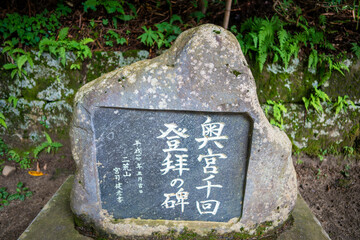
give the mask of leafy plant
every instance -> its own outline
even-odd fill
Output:
[[[35,158],[38,158],[38,155],[44,150],[46,150],[47,153],[56,152],[59,148],[63,146],[61,143],[57,142],[53,142],[51,138],[48,133],[44,132],[44,133],[46,137],[46,141],[41,144],[34,149],[33,152]]]
[[[6,119],[4,115],[2,115],[4,114],[0,112],[0,125],[4,127],[5,128],[7,128],[7,125],[5,121]]]
[[[348,157],[354,156],[354,152],[355,152],[354,148],[349,146],[344,146],[343,148],[345,156],[350,156]]]
[[[137,17],[137,12],[135,7],[130,1],[126,1],[120,0],[122,1],[110,0],[88,0],[83,3],[84,7],[84,12],[88,12],[89,8],[90,9],[97,12],[97,8],[101,6],[105,9],[108,14],[116,14],[113,19],[113,22],[116,18],[125,21],[129,21]],[[129,8],[131,15],[130,14],[126,14],[125,9],[125,5]]]
[[[6,41],[4,44],[4,48],[2,52],[3,54],[7,53],[10,59],[11,63],[4,64],[3,67],[6,70],[11,70],[11,78],[14,78],[16,74],[21,78],[22,74],[27,75],[27,73],[23,68],[24,65],[28,62],[31,67],[33,67],[33,61],[30,52],[26,52],[23,50],[18,48],[14,49],[14,44],[10,41]]]
[[[141,28],[146,32],[141,35],[137,38],[144,44],[151,47],[155,45],[155,43],[157,44],[158,48],[162,47],[163,45],[166,47],[170,47],[172,41],[174,41],[181,32],[181,28],[173,24],[176,21],[183,23],[181,19],[178,15],[175,14],[171,17],[170,22],[164,22],[154,25],[157,27],[157,31],[152,30],[150,26],[149,29],[144,26]]]
[[[32,191],[29,190],[29,188],[23,186],[25,185],[21,182],[18,182],[17,184],[16,193],[12,194],[11,194],[8,192],[7,192],[5,187],[1,187],[0,190],[0,210],[9,205],[11,201],[18,200],[23,201],[27,198],[31,197],[33,195]]]
[[[85,38],[78,42],[74,40],[70,40],[66,39],[68,34],[69,28],[67,27],[60,30],[58,36],[58,40],[50,39],[46,38],[42,39],[39,45],[39,56],[45,51],[49,52],[55,56],[60,58],[64,67],[66,64],[66,51],[72,51],[78,59],[82,61],[86,58],[91,58],[92,54],[90,48],[86,45],[94,41],[93,39],[89,38]]]
[[[319,167],[317,170],[316,178],[319,179],[321,176],[322,171],[321,170]]]
[[[313,89],[313,92],[311,93],[309,98],[303,97],[302,99],[305,105],[306,111],[309,111],[310,107],[312,107],[319,113],[323,113],[323,109],[322,104],[323,103],[331,102],[330,99],[326,93],[319,89],[315,86]]]
[[[245,55],[249,55],[250,59],[255,59],[259,66],[260,71],[262,71],[264,65],[267,60],[272,60],[272,62],[276,62],[281,61],[284,65],[285,69],[287,69],[292,58],[298,58],[298,54],[300,49],[300,39],[298,39],[297,35],[294,36],[284,28],[287,25],[275,16],[270,19],[253,18],[248,19],[241,27],[240,32],[236,29],[236,25],[231,27],[231,31],[235,34]]]
[[[331,76],[332,70],[336,70],[344,75],[343,70],[348,70],[347,66],[340,61],[338,62],[335,61],[336,57],[332,55],[327,55],[318,51],[320,50],[324,51],[329,50],[335,50],[332,44],[327,41],[323,32],[313,27],[309,27],[306,19],[297,12],[298,21],[288,21],[293,23],[302,30],[293,33],[285,29],[290,23],[285,23],[275,16],[270,19],[264,19],[255,17],[247,19],[241,26],[240,32],[235,26],[231,26],[231,31],[235,34],[241,46],[243,53],[251,59],[255,60],[258,65],[261,73],[266,62],[279,62],[287,69],[292,59],[296,59],[301,49],[309,47],[311,51],[307,58],[308,68],[315,73],[319,68],[325,77],[323,82]],[[283,1],[280,7],[286,9],[285,2],[290,5],[293,4],[293,1]],[[325,20],[322,16],[323,25]]]
[[[9,150],[9,148],[5,142],[0,137],[0,171],[4,170],[2,166],[5,161],[7,155]]]
[[[352,44],[352,48],[351,49],[353,53],[354,53],[357,58],[360,58],[360,46],[356,43],[350,43]]]
[[[340,171],[340,172],[345,178],[349,178],[350,176],[350,170],[351,168],[349,164],[346,164],[343,170]]]
[[[268,117],[269,114],[270,106],[272,106],[270,119],[270,123],[280,128],[281,129],[283,129],[283,120],[282,115],[287,112],[287,110],[285,106],[283,105],[281,101],[277,102],[275,101],[269,100],[267,101],[267,105],[265,108],[265,113]]]
[[[144,33],[137,38],[140,39],[141,42],[147,46],[153,46],[155,42],[159,41],[158,40],[158,36],[157,32],[152,30],[151,27],[147,28],[145,27],[147,26],[143,26],[142,29],[146,32]]]
[[[333,108],[335,108],[335,111],[336,115],[341,111],[347,112],[347,109],[349,105],[353,105],[351,106],[355,107],[355,105],[353,101],[352,102],[348,96],[349,95],[346,95],[342,97],[338,95],[337,102],[334,103]]]
[[[323,149],[320,149],[320,153],[317,155],[319,158],[319,159],[321,163],[324,159],[324,157],[327,153],[327,149],[321,150]]]
[[[40,41],[43,37],[47,38],[55,35],[57,30],[61,25],[59,19],[60,17],[68,14],[71,10],[71,9],[59,3],[56,13],[51,13],[47,10],[45,10],[41,13],[36,15],[37,16],[30,17],[26,15],[21,15],[17,13],[7,14],[5,18],[0,19],[0,33],[2,40],[10,39],[14,43],[18,44],[18,43],[30,46],[36,46]]]
[[[195,18],[197,23],[199,23],[201,19],[203,19],[206,15],[200,11],[194,11],[196,12],[192,12],[190,15],[190,16]]]
[[[31,164],[33,160],[30,156],[30,152],[23,152],[19,153],[18,151],[14,150],[10,150],[8,153],[9,156],[11,157],[8,159],[14,161],[19,164],[22,169],[27,169],[31,167]]]
[[[47,129],[49,129],[49,125],[47,123],[47,117],[46,116],[42,116],[40,121],[39,122],[41,125]]]
[[[127,41],[124,37],[120,37],[119,34],[112,30],[111,31],[110,29],[104,37],[107,41],[104,43],[109,46],[113,46],[113,40],[111,40],[111,38],[115,39],[117,44],[123,45],[123,44],[127,43]]]
[[[61,3],[59,3],[57,4],[56,13],[57,13],[61,15],[62,16],[66,16],[72,12],[71,8]]]
[[[12,108],[16,108],[18,100],[20,100],[18,98],[12,95],[10,97],[9,95],[8,102],[14,107]]]

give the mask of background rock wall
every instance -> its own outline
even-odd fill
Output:
[[[22,78],[11,79],[10,72],[1,71],[0,75],[1,81],[0,106],[5,116],[8,127],[6,131],[15,142],[18,138],[29,143],[38,142],[44,134],[40,133],[46,129],[45,125],[49,126],[49,132],[63,135],[67,140],[68,128],[72,112],[73,99],[77,90],[84,84],[97,78],[103,74],[140,60],[148,58],[149,52],[141,50],[131,50],[126,52],[95,52],[92,59],[84,62],[79,70],[71,70],[70,67],[75,58],[71,53],[66,57],[70,60],[66,67],[61,66],[60,61],[47,54],[43,54],[39,57],[33,52],[35,68],[25,67],[29,75]],[[309,92],[320,82],[318,74],[309,72],[299,61],[294,61],[286,70],[275,64],[268,65],[261,74],[255,67],[252,71],[256,81],[259,100],[265,110],[267,100],[282,101],[288,110],[283,114],[284,124],[284,130],[293,143],[293,151],[303,151],[313,155],[322,154],[325,150],[329,153],[337,153],[344,151],[344,147],[349,147],[360,152],[360,88],[358,88],[360,81],[360,61],[346,61],[351,71],[344,76],[334,72],[332,76],[321,88],[334,101],[340,96],[348,95],[350,99],[354,101],[357,106],[348,108],[347,112],[341,111],[337,116],[331,105],[323,106],[325,112],[319,113],[313,110],[306,111],[302,99],[303,95],[309,97]],[[15,96],[18,100],[16,108],[8,102],[9,96]],[[4,59],[0,60],[3,65]]]

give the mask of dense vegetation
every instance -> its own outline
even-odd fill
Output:
[[[225,8],[225,1],[217,0],[182,1],[158,0],[143,1],[103,0],[42,1],[34,2],[21,0],[15,1],[7,0],[1,5],[0,24],[0,42],[3,48],[2,53],[7,62],[2,66],[3,70],[11,72],[11,79],[22,78],[27,75],[25,65],[33,67],[34,49],[40,54],[46,52],[59,59],[63,66],[67,66],[67,53],[72,52],[76,59],[69,67],[72,71],[81,69],[83,62],[92,57],[93,52],[135,49],[148,49],[151,57],[156,56],[158,49],[168,49],[180,33],[192,27],[207,23],[222,25]],[[296,1],[288,0],[262,1],[233,1],[229,25],[229,30],[233,32],[240,44],[245,55],[258,71],[263,71],[265,63],[279,63],[285,70],[295,61],[299,60],[306,63],[309,70],[317,75],[319,80],[314,86],[313,90],[302,98],[306,110],[313,109],[318,112],[322,112],[325,103],[334,109],[335,114],[346,110],[349,105],[355,105],[347,95],[340,96],[336,99],[331,99],[320,88],[331,76],[334,71],[344,75],[349,69],[344,60],[350,57],[360,58],[360,33],[359,29],[360,13],[359,0],[328,0]],[[42,123],[44,127],[45,142],[25,152],[11,149],[0,139],[0,153],[2,157],[0,164],[6,159],[19,163],[21,167],[27,169],[43,150],[49,153],[61,147],[60,143],[54,142],[45,131],[47,127]],[[265,111],[273,125],[283,128],[282,114],[287,111],[282,102],[269,99]],[[18,100],[16,96],[7,96],[8,104],[15,108]],[[6,129],[6,117],[0,110],[0,125]]]

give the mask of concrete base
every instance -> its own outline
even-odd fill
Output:
[[[41,211],[29,226],[19,238],[19,240],[32,240],[36,239],[49,240],[62,240],[66,239],[77,240],[90,240],[91,238],[82,235],[75,230],[73,216],[70,207],[70,196],[73,180],[73,176],[70,176],[59,189]],[[293,226],[279,235],[277,239],[280,240],[311,240],[315,239],[320,240],[326,240],[330,239],[325,231],[324,231],[319,222],[313,214],[302,197],[298,195],[296,204],[292,214],[294,221]]]

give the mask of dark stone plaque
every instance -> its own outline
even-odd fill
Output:
[[[95,133],[97,166],[100,186],[102,208],[106,210],[116,219],[127,218],[212,221],[225,222],[233,218],[241,216],[242,205],[247,165],[252,129],[252,122],[245,114],[237,113],[218,113],[140,110],[113,108],[98,108],[94,114],[93,122]]]

